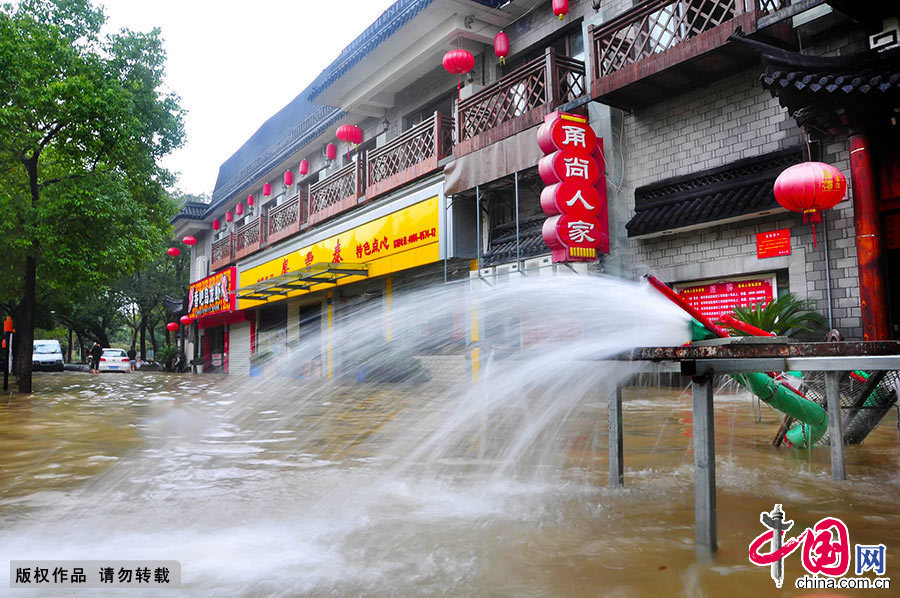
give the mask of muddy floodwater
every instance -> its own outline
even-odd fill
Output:
[[[712,564],[695,562],[690,395],[677,389],[628,388],[624,404],[626,489],[608,490],[605,397],[582,401],[560,428],[560,455],[540,461],[559,470],[549,475],[479,468],[491,431],[458,448],[458,455],[397,469],[390,453],[393,426],[416,421],[418,405],[434,400],[390,385],[329,389],[328,400],[309,404],[310,383],[286,380],[238,385],[226,377],[150,373],[93,375],[65,373],[37,375],[31,397],[4,397],[0,417],[0,552],[4,561],[31,559],[152,559],[181,561],[183,594],[206,595],[678,596],[789,596],[814,594],[793,589],[793,579],[802,574],[799,553],[787,558],[784,589],[776,590],[767,570],[748,563],[748,543],[762,531],[758,515],[779,502],[801,530],[828,515],[843,518],[853,543],[887,545],[887,576],[893,575],[900,552],[900,466],[896,412],[889,415],[863,446],[847,447],[848,483],[831,482],[827,448],[797,452],[769,446],[782,417],[744,394],[718,393],[716,403],[719,554]],[[10,590],[5,570],[0,593],[32,594],[31,590]],[[837,595],[870,595],[873,591],[840,591]]]

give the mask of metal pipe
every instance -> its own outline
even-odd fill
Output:
[[[826,284],[827,314],[829,331],[834,329],[833,321],[832,296],[829,251],[828,224],[824,209],[821,213],[824,242],[824,249]]]
[[[710,319],[703,315],[697,310],[684,301],[667,285],[656,277],[651,275],[646,275],[649,283],[671,300],[718,337],[725,338],[729,336],[727,331],[713,323]]]
[[[718,317],[720,322],[732,328],[745,332],[750,335],[763,337],[768,336],[776,336],[776,334],[771,332],[766,331],[754,326],[736,319],[730,314],[724,314]]]
[[[514,174],[515,196],[516,227],[516,259],[517,271],[520,266],[520,240],[519,217],[519,197],[518,174],[517,170]]]
[[[477,237],[476,248],[476,264],[478,272],[478,276],[480,277],[481,265],[481,246],[482,242],[481,227],[481,208],[480,187],[476,184],[476,233]]]
[[[876,186],[867,136],[862,134],[855,134],[850,137],[850,162],[854,196],[854,206],[859,284],[863,334],[863,341],[889,340],[890,336],[883,271],[881,265],[882,256]]]

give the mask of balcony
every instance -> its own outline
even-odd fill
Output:
[[[212,271],[216,271],[234,262],[233,241],[233,233],[228,233],[226,237],[214,242],[212,246],[210,267]]]
[[[234,232],[234,259],[238,260],[259,250],[265,246],[267,229],[265,216],[260,215],[259,217],[243,225]]]
[[[269,210],[268,215],[268,243],[272,244],[298,233],[305,220],[308,197],[306,192],[300,191],[299,193],[280,205]]]
[[[354,208],[365,191],[365,178],[364,174],[365,156],[359,156],[356,161],[347,165],[321,181],[310,185],[309,190],[309,214],[308,221],[309,225],[313,225],[346,211]]]
[[[739,27],[746,36],[757,32],[757,19],[786,5],[788,0],[647,0],[608,22],[589,29],[592,69],[591,97],[624,108],[642,107],[730,75],[754,63],[759,58],[748,49],[727,40]]]
[[[367,155],[367,177],[366,194],[369,199],[392,190],[438,169],[438,162],[452,153],[453,145],[453,120],[436,111],[432,117],[411,128],[392,141],[374,150],[369,151]]]
[[[527,63],[470,97],[457,103],[457,143],[454,154],[459,157],[516,134],[542,122],[545,115],[562,105],[587,94],[584,62],[557,55],[552,48],[547,48],[545,54]]]

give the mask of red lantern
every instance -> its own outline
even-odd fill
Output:
[[[457,75],[457,80],[458,94],[460,89],[459,74],[467,73],[474,68],[474,56],[466,50],[460,49],[448,51],[444,56],[442,62],[445,69],[450,73]]]
[[[336,137],[340,140],[348,143],[347,152],[347,157],[349,162],[350,157],[349,150],[350,152],[349,144],[352,143],[356,146],[362,142],[363,136],[362,130],[357,125],[341,125],[336,132]]]
[[[233,215],[231,211],[226,211],[225,214],[225,218],[226,222],[231,223],[233,220]]]
[[[568,13],[569,9],[569,5],[568,0],[553,0],[552,7],[554,14],[558,16],[560,21]]]
[[[192,321],[191,317],[187,315],[183,315],[180,319],[181,324],[182,324],[186,326],[190,325]]]
[[[243,213],[243,205],[242,203],[238,203],[235,208],[235,212],[237,216],[241,216]]]
[[[506,58],[509,54],[509,38],[502,30],[494,37],[494,47],[495,53],[498,57],[501,65],[505,65]]]
[[[212,221],[212,227],[214,231],[218,231],[220,228],[220,223],[218,219]]]
[[[172,257],[176,257],[180,255],[181,251],[176,247],[170,247],[167,251],[168,255]]]
[[[290,169],[284,173],[283,179],[285,187],[289,187],[294,184],[292,183],[294,182],[293,173]]]
[[[846,179],[842,172],[831,165],[819,162],[806,162],[786,168],[777,178],[774,185],[774,194],[779,204],[789,210],[803,213],[804,221],[812,224],[814,239],[814,247],[817,247],[815,231],[815,224],[822,221],[820,211],[832,208],[845,197],[847,186]]]
[[[166,324],[166,326],[167,330],[171,331],[175,331],[179,329],[179,323],[175,322],[170,322]]]
[[[252,208],[252,207],[254,204],[254,199],[253,195],[248,195],[247,200],[247,202],[248,206]]]
[[[332,143],[328,143],[326,146],[326,158],[331,161],[335,160],[337,155],[337,150],[336,146]]]
[[[268,182],[263,185],[263,195],[267,197],[271,195],[271,186]]]
[[[195,237],[189,235],[184,237],[183,237],[182,241],[185,245],[192,246],[196,245],[197,241]]]
[[[300,161],[299,168],[299,175],[304,176],[308,173],[309,169],[309,165],[308,160],[304,159]]]

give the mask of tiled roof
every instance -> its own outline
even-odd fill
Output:
[[[185,202],[179,211],[173,219],[173,221],[180,218],[187,219],[202,219],[210,205],[210,204],[199,202],[192,202]]]
[[[779,207],[773,192],[774,181],[784,168],[802,161],[802,154],[799,147],[759,157],[741,160],[725,166],[690,175],[670,179],[639,188],[635,191],[635,215],[626,225],[629,237],[644,235],[718,221],[774,209]]]
[[[334,62],[326,68],[310,89],[307,99],[313,100],[381,44],[433,2],[435,0],[399,0],[392,5],[371,25],[358,37],[345,48]],[[492,8],[497,8],[506,0],[469,0]]]
[[[516,224],[513,222],[498,226],[494,232],[494,236],[482,259],[482,265],[488,266],[516,260]],[[519,223],[519,258],[526,258],[550,252],[542,236],[542,225],[548,219],[546,215],[541,214],[529,218],[521,219]]]

